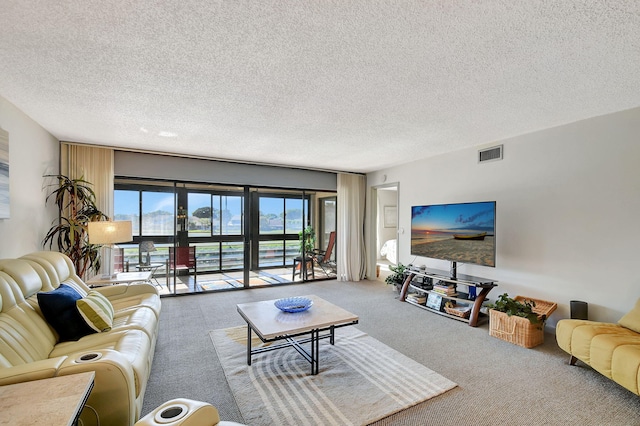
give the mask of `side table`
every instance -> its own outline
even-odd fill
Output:
[[[0,425],[25,426],[39,426],[75,425],[94,386],[95,372],[87,372],[65,376],[61,376],[45,379],[0,386]]]
[[[152,274],[149,270],[144,272],[126,272],[118,273],[113,276],[108,276],[104,277],[100,275],[97,275],[85,282],[91,287],[97,287],[118,284],[128,284],[136,282],[150,282]]]
[[[136,265],[136,269],[142,272],[147,272],[145,271],[151,272],[151,276],[149,280],[149,281],[153,280],[154,281],[156,286],[162,288],[162,286],[159,282],[155,276],[156,271],[164,265],[161,263],[151,263],[149,264],[142,264]]]

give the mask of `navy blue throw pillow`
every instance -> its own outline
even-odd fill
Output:
[[[55,329],[59,336],[59,342],[70,341],[75,341],[84,336],[95,332],[86,322],[80,314],[76,306],[76,301],[82,298],[80,294],[73,288],[64,284],[61,284],[56,290],[49,292],[41,292],[37,294],[38,303],[43,314],[48,323]]]

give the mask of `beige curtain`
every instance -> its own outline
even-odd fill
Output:
[[[337,212],[338,216],[337,223],[337,237],[339,250],[337,252],[337,267],[338,279],[344,281],[358,281],[366,277],[366,254],[364,240],[364,228],[366,181],[364,175],[344,174],[337,174]]]
[[[61,174],[68,176],[70,178],[83,178],[92,184],[92,188],[96,195],[96,204],[98,208],[112,219],[114,211],[113,191],[114,185],[114,153],[113,149],[72,144],[63,142],[61,145]]]
[[[73,179],[82,178],[92,184],[91,186],[96,196],[96,207],[112,220],[114,213],[114,153],[113,149],[72,144],[62,142],[61,147],[61,174]],[[99,251],[103,261],[102,270],[112,270],[111,266],[112,258],[110,248],[104,247]],[[90,278],[93,274],[90,270],[85,278]]]

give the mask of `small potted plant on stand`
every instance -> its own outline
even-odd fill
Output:
[[[405,279],[405,274],[406,266],[399,262],[396,266],[388,266],[392,273],[384,279],[387,284],[394,285],[395,291],[400,292]]]

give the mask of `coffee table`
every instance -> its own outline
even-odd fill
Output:
[[[319,340],[329,338],[331,344],[335,344],[335,337],[334,332],[336,328],[357,324],[360,317],[314,295],[305,296],[314,302],[310,309],[302,312],[289,313],[279,310],[274,304],[275,300],[238,304],[237,310],[247,324],[247,364],[251,366],[251,357],[256,354],[288,347],[294,347],[311,365],[311,375],[317,375],[319,370]],[[251,341],[252,330],[264,343],[284,340],[281,343],[259,348],[252,348]],[[307,343],[311,343],[309,352],[301,345]],[[301,338],[307,335],[311,336]]]

